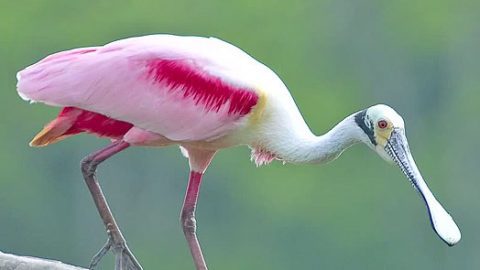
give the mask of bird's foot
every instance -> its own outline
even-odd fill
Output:
[[[114,253],[115,257],[115,270],[143,270],[143,269],[136,259],[132,252],[131,252],[123,239],[119,241],[115,241],[111,233],[108,231],[108,238],[105,244],[98,253],[94,255],[90,264],[89,269],[92,270],[94,269],[105,255],[110,250]]]

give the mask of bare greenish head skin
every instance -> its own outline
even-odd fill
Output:
[[[355,115],[355,120],[357,124],[366,134],[364,141],[369,147],[373,149],[384,159],[389,162],[397,164],[398,166],[415,188],[420,194],[426,205],[431,223],[434,230],[443,241],[452,247],[461,240],[461,234],[459,229],[452,218],[436,199],[428,187],[421,174],[411,154],[405,132],[405,126],[403,118],[397,112],[387,105],[380,104],[372,106],[367,109],[360,112]]]

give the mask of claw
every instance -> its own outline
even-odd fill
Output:
[[[109,232],[108,233],[109,237],[108,237],[107,241],[101,249],[96,253],[92,259],[88,269],[92,270],[96,269],[95,268],[108,251],[111,249],[112,245],[112,238]]]
[[[103,247],[93,257],[89,267],[90,270],[94,270],[95,268],[108,251],[112,251],[115,255],[115,270],[143,270],[143,269],[136,259],[133,254],[129,249],[125,242],[123,242],[116,244],[110,231],[111,230],[107,230],[108,236],[107,241]]]

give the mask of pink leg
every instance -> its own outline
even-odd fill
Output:
[[[201,249],[196,233],[196,225],[195,212],[199,191],[200,186],[203,174],[195,171],[191,171],[188,185],[181,214],[181,221],[184,233],[190,249],[195,265],[197,270],[207,270],[207,268]]]
[[[142,268],[134,256],[128,248],[125,240],[114,218],[99,184],[96,178],[95,174],[97,166],[104,161],[114,155],[129,147],[129,144],[123,141],[117,141],[104,148],[85,157],[81,163],[82,172],[86,183],[99,213],[105,225],[109,238],[105,245],[93,258],[89,268],[92,269],[96,266],[103,256],[110,250],[114,252],[116,259],[115,266],[115,270],[126,270],[128,269],[141,270]]]

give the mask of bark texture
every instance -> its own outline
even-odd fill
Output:
[[[88,269],[62,263],[62,262],[46,259],[32,257],[7,254],[0,252],[0,269],[3,270],[86,270]]]

